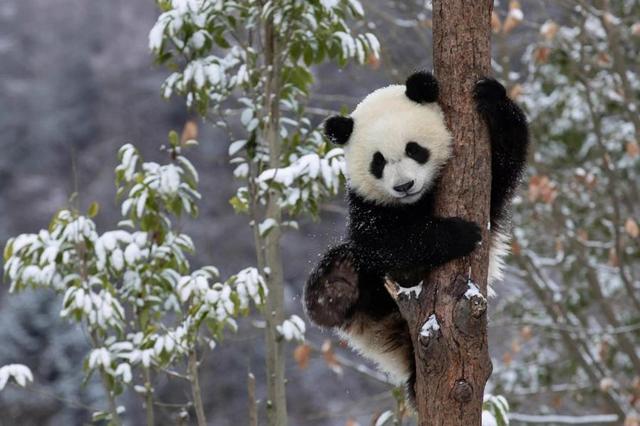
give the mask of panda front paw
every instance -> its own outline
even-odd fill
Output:
[[[476,82],[473,94],[477,105],[480,110],[483,110],[488,105],[503,101],[507,96],[505,87],[495,79],[486,77]]]
[[[344,324],[353,306],[359,297],[358,280],[358,275],[356,271],[350,254],[346,252],[329,252],[330,261],[312,273],[307,284],[304,297],[307,314],[314,323],[322,327],[336,327]]]
[[[450,238],[451,250],[454,258],[463,257],[469,254],[478,246],[482,239],[482,231],[479,225],[473,222],[458,218],[449,218],[451,234]]]

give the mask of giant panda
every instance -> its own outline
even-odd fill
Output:
[[[434,196],[440,170],[451,158],[451,136],[438,103],[438,84],[433,74],[422,71],[411,75],[404,85],[391,85],[374,91],[364,98],[349,116],[332,116],[324,122],[324,133],[331,142],[344,147],[346,166],[349,218],[346,237],[342,243],[328,249],[312,272],[305,286],[304,303],[308,317],[318,326],[334,329],[355,350],[371,360],[397,384],[406,383],[410,398],[414,398],[415,370],[414,353],[407,323],[401,316],[396,304],[384,287],[384,278],[388,274],[403,287],[416,286],[429,270],[454,259],[469,255],[481,240],[481,230],[477,224],[455,217],[434,217]],[[476,108],[487,123],[490,135],[492,156],[491,205],[490,215],[491,237],[489,283],[500,277],[500,269],[507,242],[505,228],[509,203],[525,166],[528,138],[527,124],[523,111],[508,98],[504,87],[494,79],[483,79],[476,83],[473,94]]]

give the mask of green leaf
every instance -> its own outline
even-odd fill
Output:
[[[96,217],[99,212],[100,208],[100,207],[99,203],[94,201],[89,206],[87,214],[89,218],[93,218]]]
[[[125,173],[123,169],[117,169],[115,173],[116,178],[115,179],[115,183],[116,187],[120,186],[121,183],[124,179],[124,173]]]
[[[157,54],[156,57],[155,61],[160,65],[164,64],[172,58],[173,54],[169,51],[165,51]]]
[[[300,57],[302,52],[302,47],[300,43],[295,42],[292,45],[289,52],[292,59],[293,63],[296,63]]]
[[[172,147],[178,147],[179,143],[179,138],[178,134],[175,130],[171,130],[168,135],[169,143],[170,143]]]
[[[323,62],[325,57],[326,51],[325,47],[323,43],[319,43],[318,48],[315,55],[314,62],[317,63],[321,63]]]
[[[310,66],[313,62],[314,53],[313,49],[309,46],[307,45],[304,50],[303,59],[306,66]]]
[[[248,205],[236,196],[230,199],[230,203],[234,209],[235,213],[247,213],[248,211]]]
[[[213,35],[213,38],[216,44],[220,47],[225,49],[229,49],[231,46],[225,38],[221,31],[219,31]]]
[[[7,262],[10,257],[12,256],[13,252],[13,238],[11,239],[9,239],[4,249],[3,257],[5,262]]]

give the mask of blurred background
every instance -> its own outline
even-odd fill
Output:
[[[494,73],[529,114],[533,139],[529,170],[514,205],[514,244],[506,275],[490,305],[490,338],[494,372],[487,391],[505,396],[511,405],[512,424],[606,424],[637,425],[640,393],[640,242],[637,222],[640,218],[640,121],[637,110],[639,95],[640,4],[636,1],[548,1],[496,2],[493,24]],[[0,0],[0,241],[46,227],[52,215],[76,192],[81,207],[96,201],[102,206],[95,223],[104,230],[115,223],[118,215],[113,178],[117,149],[125,143],[134,143],[148,159],[160,159],[167,133],[193,119],[179,95],[163,101],[159,90],[169,71],[154,64],[147,37],[160,12],[153,1]],[[0,425],[66,425],[90,423],[92,407],[103,404],[103,392],[94,379],[85,382],[81,365],[89,346],[80,328],[60,317],[60,298],[43,291],[9,296],[7,283],[0,287],[0,366],[20,361],[34,371],[34,384],[26,389],[11,386],[0,392]],[[412,70],[431,67],[430,11],[424,2],[373,0],[363,2],[369,27],[381,41],[381,58],[364,66],[326,64],[315,68],[308,119],[319,123],[329,112],[352,107],[367,93],[386,84],[402,81]],[[330,361],[314,350],[305,365],[293,359],[294,344],[286,349],[290,425],[368,425],[382,412],[396,406],[388,384],[348,366],[364,362],[340,344],[336,337],[309,326],[307,339],[316,349],[331,338],[338,361]],[[237,187],[228,158],[227,134],[198,119],[199,145],[191,157],[200,174],[200,216],[182,223],[198,248],[193,265],[216,264],[225,276],[255,263],[252,234],[245,218],[234,213],[229,201]],[[263,332],[242,318],[238,334],[227,333],[225,342],[205,357],[200,379],[210,425],[247,424],[247,372],[257,376],[257,397],[265,395]],[[341,195],[320,207],[320,221],[300,219],[300,230],[286,233],[282,241],[287,312],[302,316],[302,286],[319,253],[343,234],[346,213]],[[165,379],[154,385],[162,400],[178,399],[187,392],[179,383]],[[144,422],[139,403],[127,407],[130,425]],[[170,424],[171,415],[159,409],[159,418]],[[545,415],[569,416],[553,420]]]

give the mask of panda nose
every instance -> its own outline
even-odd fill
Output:
[[[414,180],[412,180],[405,183],[398,185],[394,186],[393,189],[398,192],[408,192],[408,191],[414,184]]]

